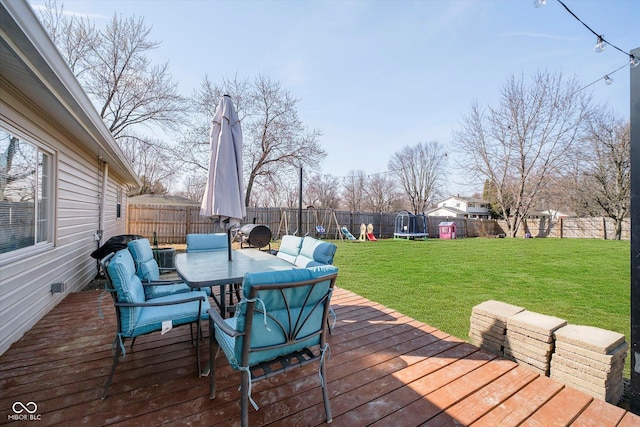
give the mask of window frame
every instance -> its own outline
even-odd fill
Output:
[[[41,155],[47,156],[47,167],[38,164],[36,175],[36,181],[39,185],[36,189],[34,224],[34,244],[0,254],[0,267],[17,260],[37,255],[50,250],[55,246],[56,226],[57,221],[56,214],[56,208],[57,190],[55,185],[57,177],[57,167],[58,155],[54,149],[33,135],[20,130],[3,120],[0,120],[0,129],[17,138],[23,143],[28,144],[35,149],[39,164]],[[44,237],[38,234],[40,220],[37,213],[42,205],[38,200],[41,195],[44,195],[44,209],[46,213],[46,219],[48,226]],[[47,177],[46,186],[41,186],[42,173],[46,170]]]

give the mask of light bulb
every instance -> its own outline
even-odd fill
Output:
[[[606,47],[606,43],[602,37],[603,36],[598,36],[596,45],[595,45],[594,49],[596,53],[600,53],[604,51]]]
[[[546,0],[535,0],[533,1],[534,7],[538,8],[542,7],[546,5]]]
[[[613,83],[613,79],[608,76],[609,75],[605,75],[604,78],[605,84],[610,85]]]
[[[638,66],[640,63],[640,59],[636,58],[632,55],[630,55],[630,60],[629,64],[630,68],[634,68]]]

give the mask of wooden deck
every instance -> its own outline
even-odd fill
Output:
[[[640,426],[640,417],[571,389],[509,361],[497,358],[463,341],[340,288],[332,300],[339,319],[330,340],[331,350],[327,373],[335,426],[486,426]],[[72,293],[4,354],[0,356],[0,425],[16,419],[12,406],[16,402],[37,404],[37,425],[118,425],[122,426],[195,425],[237,425],[239,415],[239,375],[229,368],[222,356],[218,358],[220,378],[216,400],[208,400],[208,378],[197,378],[195,371],[195,350],[190,344],[188,327],[176,328],[164,336],[156,334],[139,338],[117,369],[108,397],[103,401],[99,396],[112,362],[111,347],[115,325],[114,311],[108,294],[101,300],[105,319],[98,316],[99,291]],[[314,426],[325,423],[316,365],[311,365],[253,385],[253,397],[260,407],[257,412],[250,408],[250,425]],[[203,345],[203,361],[209,360],[208,345]]]

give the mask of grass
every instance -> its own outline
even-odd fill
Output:
[[[630,342],[630,242],[586,239],[477,239],[411,241],[403,240],[380,240],[376,242],[359,242],[337,241],[338,248],[334,263],[341,270],[337,285],[460,338],[467,340],[472,307],[484,301],[492,299],[524,307],[528,310],[565,319],[572,324],[594,326],[622,333]],[[629,358],[626,359],[625,376],[629,377]]]

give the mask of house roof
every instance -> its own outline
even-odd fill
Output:
[[[178,196],[162,195],[155,195],[148,194],[130,197],[129,197],[127,202],[131,205],[189,205],[200,206],[200,202],[195,201],[182,197]]]
[[[136,173],[128,162],[95,108],[44,29],[28,3],[23,0],[0,0],[0,78],[3,82],[3,86],[15,88],[15,92],[31,103],[31,107],[40,111],[42,115],[50,118],[53,123],[57,123],[79,145],[109,164],[110,171],[116,173],[129,184],[141,185]]]
[[[479,203],[489,203],[483,199],[471,197],[455,196],[449,196],[437,202],[438,204],[451,199],[455,199],[468,202]]]
[[[427,211],[427,215],[428,214],[438,211],[445,210],[450,212],[456,215],[466,215],[467,213],[466,211],[449,206],[440,206]]]

